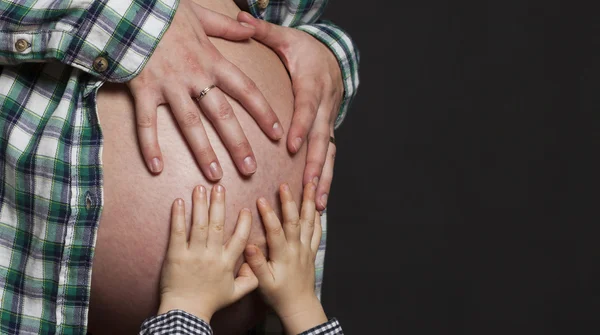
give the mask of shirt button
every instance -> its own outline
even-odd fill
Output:
[[[86,210],[90,210],[92,206],[92,200],[90,192],[87,192],[85,198],[86,205],[85,203]]]
[[[30,46],[29,42],[24,39],[20,39],[16,41],[15,46],[16,50],[19,52],[23,52]]]
[[[267,8],[269,4],[269,0],[257,0],[258,7],[262,9],[266,9]]]
[[[95,59],[93,63],[93,67],[96,72],[101,73],[107,70],[108,66],[108,62],[106,58],[101,56]]]

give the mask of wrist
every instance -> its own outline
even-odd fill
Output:
[[[321,304],[316,296],[303,303],[295,304],[293,311],[286,314],[279,315],[282,323],[285,329],[287,334],[298,334],[304,331],[324,323],[327,322],[327,318]]]

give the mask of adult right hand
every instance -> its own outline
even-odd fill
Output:
[[[239,171],[244,175],[251,175],[256,171],[257,165],[252,149],[224,93],[237,100],[252,116],[264,132],[273,140],[279,140],[284,133],[280,122],[268,103],[253,81],[234,65],[225,59],[208,39],[207,35],[232,40],[244,40],[254,36],[254,28],[246,26],[224,15],[217,13],[198,5],[189,0],[181,0],[172,23],[148,63],[138,76],[127,83],[135,102],[138,138],[142,154],[150,171],[158,175],[163,169],[163,161],[157,134],[157,106],[168,103],[204,175],[211,181],[222,179],[223,171],[209,141],[199,114],[201,110],[212,123],[232,157]],[[202,91],[212,85],[217,86],[196,102]]]

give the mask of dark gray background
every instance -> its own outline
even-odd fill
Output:
[[[331,0],[326,17],[349,31],[361,50],[361,86],[346,121],[337,132],[338,151],[333,188],[329,204],[329,234],[323,298],[327,313],[340,319],[347,334],[598,334],[600,314],[600,194],[599,164],[596,158],[600,149],[600,25],[592,2],[526,1],[385,1]]]

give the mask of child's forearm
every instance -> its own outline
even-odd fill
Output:
[[[343,334],[341,327],[338,321],[334,319],[328,321],[322,306],[316,296],[313,302],[307,303],[295,313],[288,316],[280,315],[281,320],[287,334],[293,335],[296,334],[308,334],[315,335],[324,333],[331,334]]]

